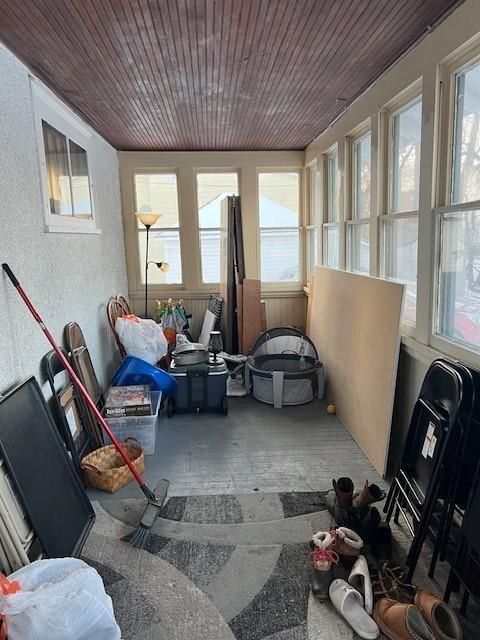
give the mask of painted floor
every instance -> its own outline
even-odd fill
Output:
[[[230,398],[230,415],[204,414],[197,416],[192,414],[176,415],[169,419],[163,409],[158,420],[155,455],[146,456],[146,481],[153,486],[163,477],[171,481],[169,495],[194,495],[260,492],[312,491],[329,489],[333,478],[348,474],[357,486],[361,486],[367,478],[372,482],[381,482],[379,475],[337,417],[326,414],[324,403],[318,400],[304,406],[286,407],[279,410],[261,403],[250,397],[242,398]],[[133,483],[115,494],[112,499],[135,497],[139,492]],[[104,493],[90,491],[92,499],[106,500]]]

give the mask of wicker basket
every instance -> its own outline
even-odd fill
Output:
[[[83,458],[81,466],[83,470],[86,483],[91,487],[112,493],[118,490],[127,484],[133,479],[133,475],[121,456],[113,445],[109,445],[100,448],[90,453]],[[142,448],[138,443],[125,442],[123,446],[127,454],[137,470],[141,475],[144,471],[144,453]]]

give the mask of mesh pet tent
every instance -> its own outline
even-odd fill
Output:
[[[259,401],[274,405],[275,408],[280,408],[284,405],[296,405],[308,403],[315,398],[323,398],[324,388],[324,369],[313,343],[304,333],[294,327],[276,327],[261,334],[253,345],[252,352],[246,363],[246,382],[254,397]]]

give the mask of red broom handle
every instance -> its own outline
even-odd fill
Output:
[[[23,300],[32,315],[42,330],[75,385],[94,414],[99,425],[107,434],[140,486],[144,487],[146,483],[133,464],[125,450],[104,419],[82,383],[74,371],[72,367],[60,349],[38,313],[7,263],[3,263],[2,267]]]

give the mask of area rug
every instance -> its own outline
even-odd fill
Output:
[[[319,640],[353,639],[357,637],[329,604],[321,604],[311,596],[309,588],[310,569],[308,544],[313,531],[330,528],[332,518],[325,508],[324,492],[230,495],[173,497],[166,503],[144,550],[136,550],[128,544],[128,539],[138,522],[144,507],[143,500],[112,500],[94,503],[97,519],[84,551],[84,559],[98,570],[112,599],[123,640]]]

